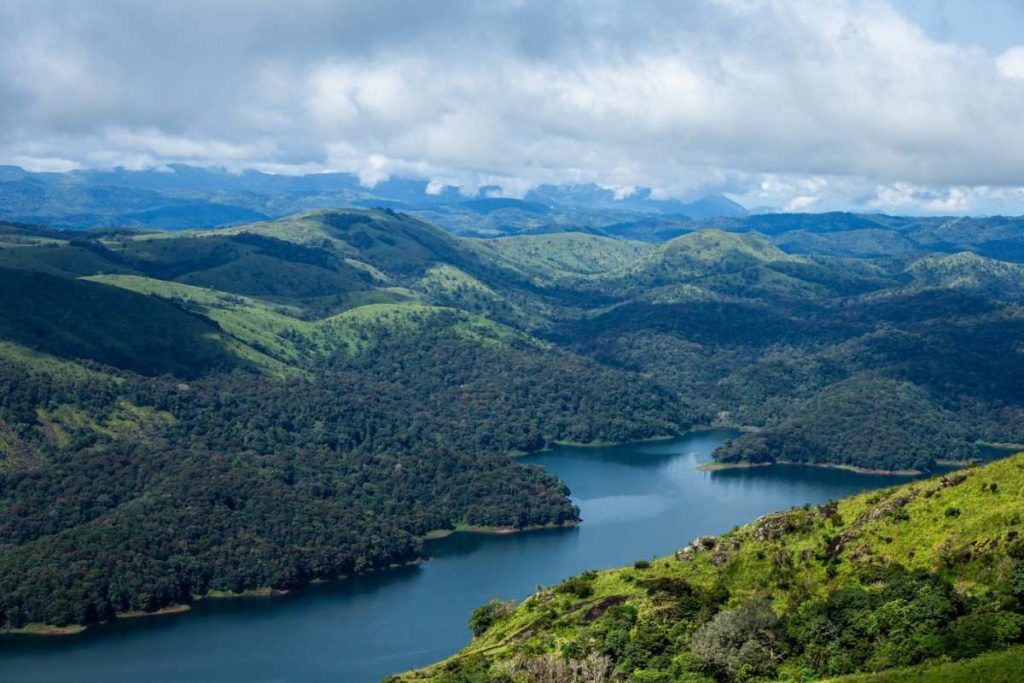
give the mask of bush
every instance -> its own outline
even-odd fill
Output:
[[[581,599],[586,599],[593,595],[593,579],[586,576],[577,576],[569,579],[558,587],[559,592],[567,593]]]
[[[947,650],[954,659],[967,659],[991,650],[1002,648],[1020,638],[1024,624],[1024,616],[1018,614],[1005,612],[971,614],[957,619],[950,627],[947,640]]]
[[[691,642],[691,648],[694,654],[713,670],[723,674],[732,680],[745,679],[756,676],[769,676],[774,674],[776,665],[782,658],[782,634],[778,619],[767,601],[755,601],[734,609],[722,611],[696,631]]]
[[[493,624],[506,617],[513,612],[516,606],[515,601],[502,601],[494,597],[491,601],[473,611],[469,621],[469,625],[474,637],[478,637],[488,630]]]

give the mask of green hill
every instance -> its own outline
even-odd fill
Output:
[[[0,306],[0,339],[63,358],[84,358],[145,374],[169,373],[187,377],[244,366],[247,362],[245,351],[223,335],[209,320],[192,315],[160,299],[137,294],[104,284],[54,276],[41,272],[0,269],[0,288],[4,293]]]
[[[939,459],[971,459],[981,442],[1024,443],[1024,314],[1013,294],[1018,267],[967,254],[863,259],[788,254],[761,233],[697,230],[657,246],[581,234],[538,234],[486,241],[456,237],[412,216],[383,210],[322,210],[228,228],[171,232],[116,230],[67,231],[0,223],[0,628],[101,621],[120,611],[151,610],[212,592],[285,587],[416,559],[425,533],[464,524],[519,528],[574,522],[576,514],[560,481],[507,457],[561,442],[621,442],[679,433],[697,423],[755,427],[716,454],[731,464],[785,460],[884,469],[930,469]],[[789,222],[776,217],[757,224],[786,233]],[[183,538],[168,530],[195,529]]]
[[[610,274],[621,280],[624,286],[654,286],[737,272],[770,263],[800,262],[800,258],[786,254],[765,237],[754,233],[741,234],[724,232],[717,230],[705,230],[685,234],[662,245],[638,262],[626,265],[619,272]]]
[[[647,243],[620,240],[588,234],[567,232],[541,235],[525,235],[496,239],[484,243],[506,259],[534,277],[552,278],[598,274],[625,267],[637,261],[655,249]]]
[[[1024,295],[1024,265],[1002,262],[970,252],[962,252],[957,254],[942,256],[928,256],[913,262],[906,271],[914,278],[914,285],[924,288],[941,289],[964,289],[978,291],[1002,299],[1021,299]]]
[[[964,462],[978,457],[978,451],[963,432],[955,415],[935,404],[927,392],[913,384],[862,374],[829,385],[797,405],[787,416],[760,432],[742,435],[717,451],[714,457],[722,463],[806,462],[857,467],[872,470],[931,471],[938,460]]]
[[[582,280],[575,286],[610,297],[558,322],[548,336],[561,345],[606,364],[647,374],[667,389],[690,399],[709,421],[763,430],[720,450],[717,456],[728,462],[795,460],[878,469],[926,469],[943,457],[970,458],[978,441],[1022,443],[1022,394],[1015,388],[1024,378],[1024,352],[1015,343],[1023,320],[1018,302],[1019,266],[972,254],[937,254],[908,262],[901,258],[864,260],[843,257],[787,255],[762,235],[704,230],[681,236],[628,266]]]
[[[969,677],[992,673],[995,680],[1008,680],[1024,661],[1020,648],[1002,650],[1024,639],[1024,543],[1020,534],[1024,510],[1024,454],[996,463],[819,506],[771,514],[716,538],[700,537],[671,557],[639,561],[633,567],[586,573],[549,588],[541,588],[519,606],[496,601],[474,612],[471,622],[477,637],[450,660],[394,680],[454,683],[579,680],[682,681],[814,680],[861,671],[875,674],[838,680],[985,680]],[[558,678],[573,671],[588,670],[582,678]]]
[[[535,283],[493,252],[404,215],[378,211],[322,211],[222,230],[176,232],[89,231],[83,234],[9,225],[0,233],[0,406],[0,629],[101,622],[123,612],[151,611],[206,595],[269,587],[285,588],[418,559],[426,533],[463,525],[517,528],[574,523],[577,514],[561,482],[541,470],[512,461],[508,453],[537,451],[559,441],[592,442],[622,441],[678,433],[696,418],[685,402],[645,377],[574,354],[530,334],[550,305]]]

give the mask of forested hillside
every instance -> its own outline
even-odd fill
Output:
[[[470,620],[474,642],[446,662],[392,680],[439,683],[599,683],[603,681],[690,682],[773,680],[816,680],[860,672],[879,672],[840,680],[872,681],[933,680],[1015,680],[1024,665],[1024,651],[1014,645],[1024,640],[1024,543],[1020,534],[1024,508],[1024,454],[997,463],[822,505],[771,514],[716,538],[702,536],[670,557],[638,561],[631,567],[583,574],[551,587],[541,587],[520,604],[495,600],[475,611]]]
[[[1024,289],[1018,266],[977,252],[928,251],[926,241],[962,239],[963,226],[841,215],[827,231],[819,218],[732,219],[655,244],[580,233],[546,233],[487,240],[463,239],[410,215],[387,210],[325,210],[221,229],[168,232],[106,229],[74,232],[24,224],[0,225],[0,628],[101,621],[119,612],[155,609],[210,593],[286,587],[416,559],[427,531],[470,525],[520,528],[575,522],[577,516],[560,481],[508,457],[565,442],[619,442],[676,434],[695,425],[725,424],[749,430],[715,454],[723,463],[811,462],[885,470],[931,470],[938,460],[971,461],[984,443],[1024,442]],[[835,236],[868,228],[914,236],[916,247],[857,257],[828,248],[791,249],[794,222],[818,236]],[[989,238],[1013,241],[1014,225],[989,223]],[[538,211],[536,206],[498,203],[472,209]]]
[[[605,363],[649,375],[667,389],[696,403],[699,411],[723,423],[756,429],[716,454],[724,462],[800,461],[892,470],[929,470],[937,460],[969,460],[975,457],[977,441],[1021,443],[1024,439],[1021,382],[1024,378],[1024,356],[1018,344],[1024,325],[1019,299],[1024,290],[1024,280],[1016,277],[1018,266],[970,253],[916,258],[859,259],[787,254],[762,235],[711,231],[678,237],[629,265],[580,280],[580,287],[618,296],[617,303],[592,309],[557,326],[551,334],[560,344]]]
[[[417,559],[426,532],[463,525],[521,528],[575,522],[576,514],[560,482],[536,468],[517,464],[506,454],[539,450],[557,441],[620,441],[676,433],[696,418],[675,396],[651,381],[566,352],[525,332],[472,312],[493,310],[494,318],[534,318],[516,303],[533,284],[526,276],[488,264],[489,255],[426,224],[385,212],[321,213],[243,230],[175,235],[121,232],[70,234],[18,225],[6,228],[1,260],[0,380],[0,628],[97,622],[126,611],[153,610],[210,593],[286,587]]]

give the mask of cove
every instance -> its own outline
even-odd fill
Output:
[[[112,622],[71,637],[0,636],[0,681],[44,683],[94,681],[212,681],[372,683],[392,673],[441,660],[469,641],[467,622],[470,611],[493,597],[522,599],[540,585],[549,585],[588,569],[607,568],[674,552],[699,535],[717,534],[771,511],[838,498],[866,490],[905,482],[913,478],[791,465],[700,472],[697,468],[710,460],[710,453],[735,432],[714,429],[663,441],[608,447],[564,447],[522,460],[544,466],[569,484],[584,521],[577,527],[508,535],[456,534],[427,544],[432,561],[378,574],[308,587],[282,597],[200,602],[188,613]]]

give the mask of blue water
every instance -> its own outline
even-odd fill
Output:
[[[908,477],[867,475],[812,467],[789,466],[701,472],[697,469],[732,432],[718,430],[695,433],[673,440],[603,448],[564,448],[524,460],[541,464],[568,483],[584,520],[579,527],[502,536],[458,534],[428,544],[431,562],[374,575],[314,586],[283,597],[200,602],[190,613],[114,622],[68,638],[0,637],[0,681],[80,682],[87,681],[213,681],[370,683],[392,673],[443,659],[469,641],[466,621],[471,610],[493,597],[522,599],[540,585],[549,585],[587,569],[606,568],[673,552],[700,534],[717,534],[775,510],[838,498],[864,490],[906,482]]]

